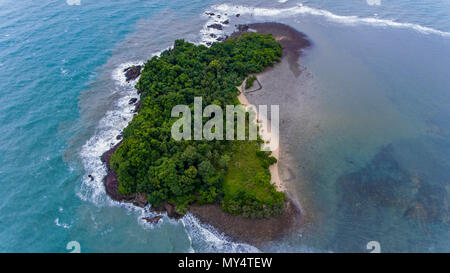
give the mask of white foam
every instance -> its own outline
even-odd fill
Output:
[[[213,10],[218,12],[232,14],[244,14],[265,17],[290,17],[294,15],[308,15],[325,17],[327,19],[334,22],[352,25],[357,24],[365,24],[380,27],[390,27],[411,29],[426,34],[434,34],[447,37],[450,37],[450,32],[442,31],[412,23],[401,23],[386,19],[382,19],[366,17],[348,16],[337,15],[326,10],[318,9],[309,7],[302,4],[287,8],[267,8],[251,7],[239,5],[219,4],[221,5],[214,5]]]
[[[194,216],[190,213],[187,213],[181,220],[187,231],[192,244],[192,238],[195,242],[195,246],[198,252],[204,252],[247,253],[247,252],[254,253],[260,252],[260,250],[253,246],[247,244],[241,243],[237,243],[233,242],[223,234],[219,232],[213,227],[202,223]]]
[[[131,98],[139,98],[135,86],[140,77],[127,83],[124,69],[132,66],[143,65],[144,61],[134,61],[120,64],[117,68],[112,71],[111,76],[112,80],[116,82],[117,86],[116,92],[120,92],[121,96],[115,104],[112,110],[108,111],[105,116],[100,121],[93,136],[84,144],[81,150],[80,155],[86,173],[83,179],[80,191],[77,195],[83,200],[89,200],[98,205],[110,205],[115,203],[106,195],[103,180],[107,173],[106,167],[101,160],[101,156],[119,142],[116,138],[125,128],[133,118],[135,106],[128,103]],[[151,54],[151,57],[160,55],[162,51]],[[88,175],[91,175],[93,179],[89,178]]]
[[[65,229],[69,229],[71,226],[67,224],[63,223],[60,223],[59,218],[56,218],[54,222],[56,226],[63,227]]]
[[[381,0],[366,0],[367,4],[371,6],[380,6],[381,4]]]
[[[60,68],[61,74],[64,74],[62,75],[67,76],[68,75],[68,71],[66,69],[62,68]]]
[[[81,5],[81,0],[66,0],[66,3],[71,6],[76,5]]]
[[[221,23],[227,20],[230,21],[230,20],[229,16],[225,14],[227,12],[223,12],[215,11],[215,15],[212,16],[204,15],[208,17],[207,21],[204,25],[201,31],[200,30],[201,39],[200,44],[207,45],[210,43],[216,42],[218,37],[224,37],[226,34],[226,30],[231,27],[229,26],[232,24],[223,24]],[[213,24],[218,24],[222,25],[223,29],[219,30],[214,28],[207,27]],[[211,37],[211,34],[215,35],[217,37]]]
[[[129,100],[134,97],[138,97],[137,91],[134,87],[138,79],[133,81],[127,82],[123,71],[124,69],[133,65],[142,65],[142,62],[133,62],[123,63],[112,72],[112,78],[120,86],[118,91],[122,94],[121,98],[116,102],[114,109],[107,112],[105,116],[100,121],[95,133],[86,143],[82,148],[80,154],[86,172],[79,194],[80,198],[84,200],[90,200],[97,204],[103,203],[108,199],[106,195],[103,183],[103,178],[107,175],[106,168],[100,158],[103,154],[119,142],[116,138],[123,130],[133,118],[135,105],[130,105]],[[87,176],[92,175],[92,179]]]
[[[112,75],[111,75],[113,80],[117,82],[120,86],[129,86],[133,87],[137,82],[139,78],[129,82],[126,81],[126,77],[124,71],[126,68],[139,65],[143,65],[144,62],[140,61],[136,62],[129,62],[123,63],[113,71]]]

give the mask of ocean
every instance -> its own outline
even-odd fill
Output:
[[[70,241],[79,242],[82,252],[366,252],[368,241],[379,241],[382,252],[450,252],[450,222],[449,205],[450,183],[450,13],[450,1],[322,0],[300,1],[287,0],[239,1],[92,1],[88,0],[20,1],[0,0],[0,193],[0,252],[70,252],[66,247]],[[298,81],[302,101],[296,119],[291,121],[295,128],[286,138],[292,148],[289,153],[296,166],[292,168],[297,180],[289,186],[300,201],[308,219],[306,227],[284,238],[258,247],[236,242],[188,214],[177,222],[166,217],[156,226],[145,223],[141,218],[152,213],[110,200],[105,193],[101,178],[106,172],[99,156],[117,142],[116,137],[133,117],[129,99],[137,96],[133,82],[127,83],[121,71],[129,65],[141,63],[171,46],[175,39],[182,38],[195,43],[211,42],[210,32],[220,35],[232,33],[236,24],[269,21],[285,23],[306,34],[313,43],[300,58],[302,73]],[[230,20],[222,31],[207,29],[207,24]],[[204,12],[213,12],[221,18],[207,16]]]

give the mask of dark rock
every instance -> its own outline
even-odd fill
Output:
[[[142,207],[144,207],[148,204],[146,195],[144,194],[135,194],[135,197],[132,203],[136,206],[144,208]]]
[[[236,14],[236,17],[240,17],[240,14]]]
[[[147,223],[156,224],[160,221],[159,220],[163,218],[162,216],[158,215],[159,216],[151,217],[143,217],[142,219],[146,221]]]
[[[206,44],[207,46],[211,46],[213,44],[211,42],[207,42]]]
[[[177,219],[181,218],[182,216],[175,212],[175,205],[169,203],[168,201],[164,201],[162,205],[160,206],[151,206],[150,210],[156,212],[160,213],[167,212],[168,217],[172,218]]]
[[[210,37],[214,38],[218,37],[214,34],[212,33],[211,32]]]
[[[244,32],[248,31],[249,27],[249,26],[245,24],[241,24],[237,26],[238,31],[243,32]]]
[[[223,26],[220,24],[216,24],[218,23],[210,25],[209,24],[208,28],[211,28],[219,30],[223,30]]]
[[[113,170],[110,169],[110,161],[111,157],[119,146],[121,142],[118,143],[118,144],[111,149],[104,153],[101,157],[102,162],[105,163],[108,170],[107,176],[105,177],[103,182],[104,182],[106,192],[113,200],[118,201],[128,200],[132,197],[118,193],[118,189],[119,183],[117,179],[117,173]]]
[[[136,103],[138,99],[136,98],[131,98],[129,101],[129,105],[135,104]]]
[[[217,18],[221,18],[221,15],[217,15]]]
[[[90,173],[88,176],[92,182],[94,179],[94,178]]]
[[[226,38],[222,37],[219,37],[218,36],[217,41],[222,41]]]
[[[124,70],[123,72],[125,72],[126,80],[128,82],[137,78],[141,73],[142,66],[140,65],[136,65],[138,66],[132,66],[125,69]]]
[[[222,24],[229,24],[229,20],[228,19],[224,21],[223,20]]]
[[[175,206],[167,202],[165,202],[165,208],[167,212],[167,215],[170,217],[175,217],[176,213],[175,210]]]
[[[133,112],[136,113],[138,112],[140,107],[141,107],[142,103],[142,101],[138,101],[135,105],[135,110],[134,108]]]
[[[213,16],[216,14],[211,12],[206,12],[205,14],[209,16]]]
[[[123,138],[123,132],[120,133],[120,134],[116,136],[116,139],[119,140]]]
[[[410,205],[404,213],[403,217],[410,217],[416,219],[420,221],[425,221],[425,219],[429,216],[425,207],[422,203],[415,201]]]

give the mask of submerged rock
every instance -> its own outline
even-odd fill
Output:
[[[136,103],[138,99],[136,98],[131,98],[129,101],[129,105],[135,104]]]
[[[159,216],[151,217],[143,217],[142,219],[146,221],[147,223],[156,224],[160,221],[159,220],[163,218],[162,216],[158,215]]]
[[[364,166],[358,170],[344,175],[338,178],[338,196],[341,196],[339,203],[340,213],[344,217],[352,216],[359,221],[369,221],[377,217],[385,217],[384,208],[395,210],[404,217],[410,218],[416,220],[424,226],[431,223],[436,224],[446,223],[448,220],[448,208],[449,200],[447,192],[444,185],[434,184],[421,177],[419,173],[415,173],[411,174],[409,170],[404,169],[395,156],[394,146],[391,144],[381,148],[377,154]]]
[[[222,24],[229,24],[229,20],[228,19],[224,21],[223,20]]]
[[[418,220],[423,222],[427,219],[428,215],[427,211],[423,204],[417,201],[416,201],[412,203],[404,213],[403,217],[410,217]]]

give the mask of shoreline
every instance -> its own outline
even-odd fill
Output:
[[[281,215],[267,219],[252,219],[243,217],[242,215],[234,216],[223,211],[218,203],[206,204],[202,205],[194,204],[190,206],[189,212],[203,222],[211,225],[219,231],[237,241],[249,243],[257,245],[279,238],[285,235],[290,231],[302,225],[303,219],[300,206],[291,198],[283,182],[280,178],[278,167],[280,151],[280,146],[271,154],[277,159],[277,163],[271,165],[269,169],[272,177],[271,182],[276,184],[278,190],[284,192],[286,196],[285,209]],[[297,62],[303,48],[310,46],[310,42],[307,40],[305,35],[286,25],[278,23],[259,23],[255,24],[243,25],[238,26],[238,31],[231,36],[239,35],[244,32],[253,31],[260,33],[272,33],[275,39],[281,43],[283,48],[283,55],[279,63],[272,67],[266,68],[262,73],[269,71],[282,62],[287,61],[293,73],[297,76],[300,72]],[[124,195],[116,193],[118,187],[117,174],[110,167],[110,159],[113,154],[121,142],[119,142],[112,148],[106,152],[101,156],[101,160],[107,166],[107,174],[103,179],[103,183],[107,194],[115,201],[131,203],[139,207],[146,207],[148,204],[145,194],[136,194]],[[175,213],[175,206],[166,201],[159,207],[155,207],[151,206],[150,210],[155,211],[160,213],[167,212],[168,217],[178,219],[182,216]],[[240,93],[238,98],[242,105],[249,104],[247,98],[242,90],[238,87]],[[140,105],[140,100],[136,104],[136,112]],[[154,223],[158,223],[157,219]]]
[[[298,60],[302,53],[303,49],[311,46],[311,43],[304,34],[289,26],[284,24],[273,22],[266,22],[264,23],[256,23],[237,26],[238,31],[232,34],[231,37],[239,36],[243,32],[253,31],[257,33],[271,34],[283,47],[283,54],[280,62],[275,65],[279,65],[283,62],[287,61],[291,70],[297,78],[301,72],[299,68]],[[278,135],[276,136],[271,135],[266,132],[262,132],[261,137],[265,143],[270,142],[270,137],[274,137],[278,138],[279,146],[272,152],[272,156],[276,158],[277,162],[273,164],[269,167],[272,182],[276,185],[278,190],[288,194],[285,184],[280,177],[279,168],[281,143]],[[240,86],[236,86],[240,93],[237,98],[243,106],[247,106],[251,104],[245,94],[244,87],[246,80],[245,78]],[[267,67],[265,70],[253,75],[258,76],[274,68],[275,67]],[[257,112],[257,120],[262,119],[266,121],[269,127],[271,122],[267,120],[267,117],[260,117]],[[263,88],[257,78],[256,82],[261,86],[257,91]],[[298,203],[297,205],[301,210],[301,207]]]
[[[272,156],[277,159],[277,162],[269,166],[269,170],[271,174],[271,182],[276,185],[278,191],[286,192],[286,188],[283,182],[280,178],[278,168],[280,158],[279,154],[280,148],[279,146],[272,152]],[[238,99],[243,106],[246,107],[250,104],[247,97],[245,96],[245,92],[243,91],[245,82],[245,79],[242,84],[236,88],[240,91]],[[277,136],[271,135],[266,131],[261,131],[260,136],[266,144],[270,143],[271,137],[280,138]],[[257,111],[257,122],[261,121],[265,122],[270,127],[270,122],[265,118],[259,116]],[[254,74],[257,75],[259,74]],[[279,143],[279,138],[278,140]]]

